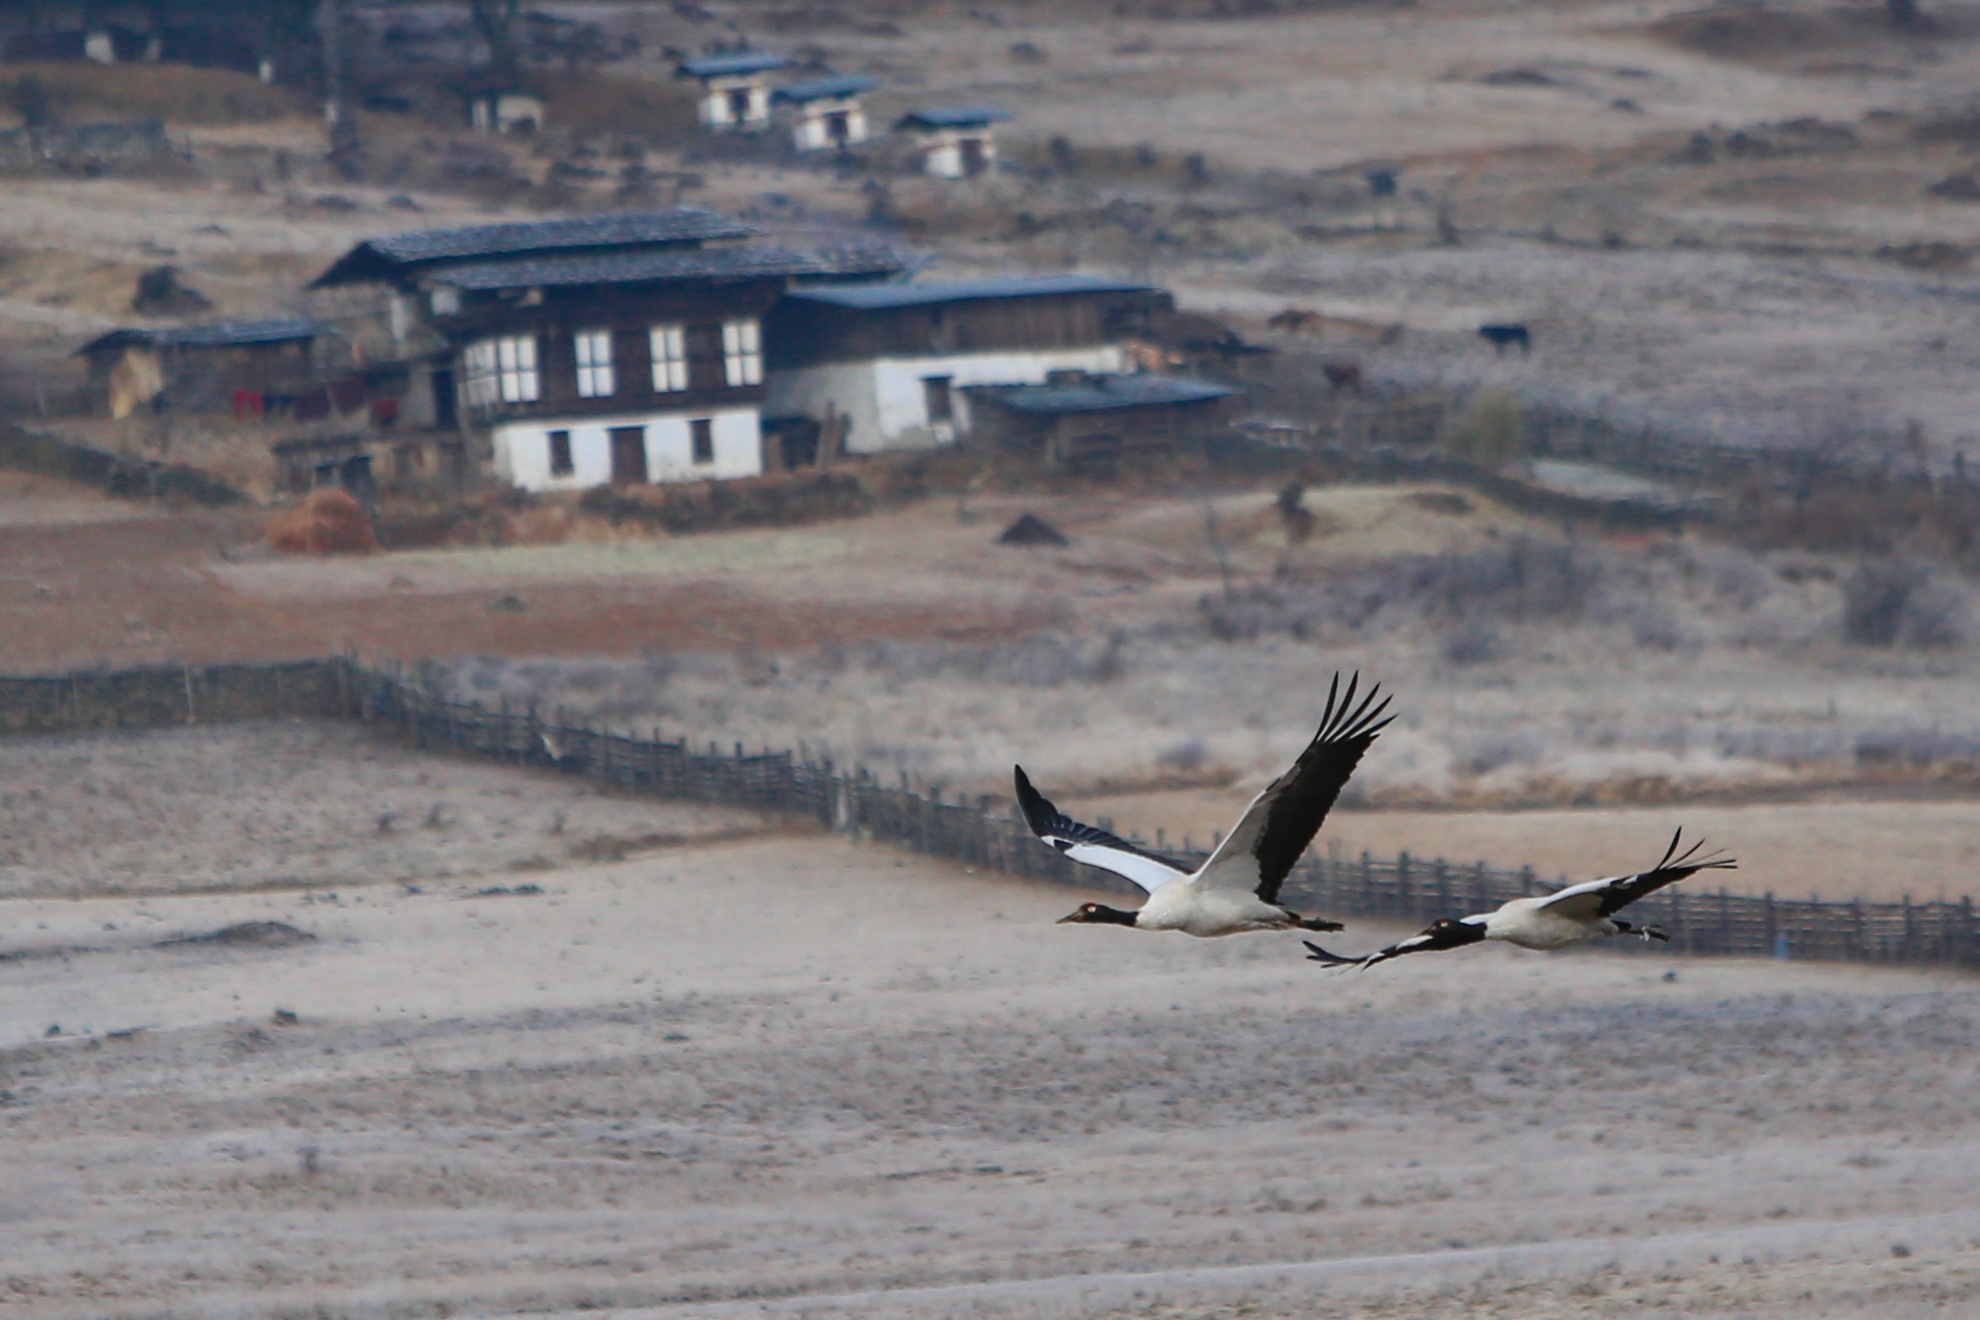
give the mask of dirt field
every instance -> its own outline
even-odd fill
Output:
[[[1697,1315],[1878,1317],[1959,1314],[1980,1304],[1972,1036],[1980,1014],[1971,977],[1852,968],[1472,951],[1350,977],[1321,974],[1276,936],[1210,942],[1051,926],[1080,896],[832,840],[768,837],[529,873],[537,892],[482,895],[517,878],[458,850],[450,884],[76,899],[63,869],[0,900],[0,1211],[7,1314],[27,1318],[433,1312],[711,1316]],[[310,773],[278,773],[246,814],[310,813],[324,784],[378,785],[411,774],[464,806],[505,771],[318,744]],[[155,793],[207,753],[199,733],[134,739],[95,772]],[[58,771],[73,747],[18,743],[9,775]],[[9,829],[27,850],[83,857],[63,826]],[[293,927],[224,939],[183,941],[251,920]],[[664,825],[670,809],[582,800],[572,811],[642,810]]]
[[[292,890],[422,884],[513,872],[520,882],[578,859],[614,858],[769,828],[752,816],[720,809],[626,799],[568,777],[474,762],[408,757],[401,747],[358,725],[297,722],[222,726],[116,737],[0,739],[0,895],[166,894],[218,890]]]

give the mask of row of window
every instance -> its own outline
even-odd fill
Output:
[[[535,336],[508,336],[473,343],[466,348],[464,394],[469,407],[486,409],[502,403],[530,403],[540,399],[540,377]],[[578,395],[584,398],[610,398],[619,391],[611,330],[580,330],[574,337]],[[653,392],[662,393],[685,391],[689,386],[686,327],[668,324],[649,329],[649,354]],[[759,324],[753,320],[727,321],[721,326],[725,380],[731,388],[762,383],[762,356]]]
[[[612,479],[615,483],[639,483],[648,480],[644,426],[610,428],[609,435],[611,449]],[[576,471],[569,430],[552,430],[547,433],[549,468],[551,476],[571,476]],[[712,419],[694,419],[689,422],[692,462],[697,465],[711,465],[715,459]]]

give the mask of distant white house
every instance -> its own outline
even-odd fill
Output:
[[[765,320],[766,419],[806,419],[819,426],[831,417],[844,426],[843,449],[850,454],[928,448],[953,442],[972,428],[967,389],[976,386],[1042,384],[1059,373],[1120,373],[1131,365],[1122,340],[1145,337],[1150,316],[1171,306],[1168,294],[1140,283],[1068,275],[945,283],[848,285],[798,289],[778,302]]]
[[[769,126],[771,115],[769,74],[788,63],[781,57],[768,52],[748,51],[689,59],[678,66],[675,76],[696,79],[701,83],[697,114],[703,127],[712,131],[754,130]]]
[[[545,120],[545,104],[540,98],[526,94],[486,92],[470,97],[470,125],[477,131],[505,133],[536,133],[542,130]]]
[[[993,124],[1010,120],[1010,112],[996,106],[944,106],[920,109],[901,118],[894,129],[916,136],[924,156],[924,170],[930,174],[949,179],[971,178],[992,171],[997,163]]]
[[[866,141],[869,135],[868,120],[858,97],[880,86],[876,79],[856,76],[835,76],[789,85],[773,92],[772,103],[790,106],[794,146],[800,151],[838,150]]]

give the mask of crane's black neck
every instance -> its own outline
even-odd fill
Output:
[[[1088,922],[1098,924],[1117,924],[1125,926],[1135,926],[1139,912],[1122,910],[1096,904],[1084,919]]]

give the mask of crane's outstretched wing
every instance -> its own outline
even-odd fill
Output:
[[[1348,958],[1333,954],[1309,941],[1302,941],[1309,951],[1308,960],[1320,962],[1329,966],[1365,968],[1406,954],[1451,949],[1478,942],[1487,937],[1483,916],[1456,920],[1442,918],[1418,934],[1358,958]]]
[[[1039,839],[1074,860],[1104,869],[1126,878],[1151,893],[1162,884],[1189,875],[1187,866],[1140,848],[1104,830],[1069,819],[1035,789],[1022,767],[1014,767],[1016,795],[1028,827]]]
[[[1372,687],[1356,707],[1357,672],[1342,692],[1338,673],[1334,676],[1320,728],[1293,766],[1257,796],[1192,882],[1203,887],[1253,893],[1263,902],[1275,904],[1283,881],[1314,837],[1363,754],[1394,716],[1382,717],[1390,699],[1376,703],[1380,685]]]
[[[1609,917],[1648,894],[1705,869],[1735,869],[1735,859],[1716,855],[1696,856],[1704,841],[1696,842],[1682,854],[1678,853],[1680,830],[1673,838],[1664,856],[1656,866],[1644,872],[1600,879],[1564,888],[1543,900],[1538,906],[1578,918]]]

